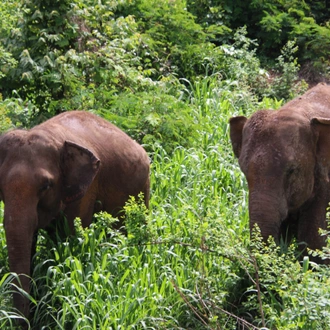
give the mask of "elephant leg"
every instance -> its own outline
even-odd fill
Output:
[[[63,212],[55,218],[52,222],[49,227],[46,228],[49,237],[55,242],[59,239],[64,240],[70,235],[75,235],[74,220],[78,216],[81,220],[83,228],[89,226],[94,212],[94,200],[89,200],[84,197],[83,199],[73,202],[67,205]]]
[[[298,241],[306,243],[308,248],[315,250],[316,249],[321,249],[325,246],[326,242],[325,236],[321,236],[318,229],[326,229],[326,211],[327,203],[325,200],[324,203],[317,203],[313,202],[306,206],[302,209],[299,220],[298,229]],[[325,262],[316,257],[315,261],[318,262],[323,263]]]
[[[61,241],[65,240],[67,236],[71,233],[71,229],[67,222],[66,217],[64,214],[60,214],[54,219],[52,221],[49,226],[44,229],[47,233],[47,237],[52,241],[55,243],[59,240]]]
[[[281,225],[280,232],[281,237],[285,242],[290,243],[293,239],[298,237],[298,224],[299,214],[297,213],[290,213],[287,218],[283,221]]]
[[[150,193],[150,180],[148,177],[148,179],[145,186],[143,191],[144,197],[144,201],[147,209],[149,209],[149,205]]]
[[[66,219],[71,234],[75,234],[74,223],[74,219],[78,217],[81,219],[81,223],[84,228],[89,226],[91,223],[94,211],[95,199],[88,199],[84,197],[82,200],[69,204],[65,210],[64,211],[64,216]]]

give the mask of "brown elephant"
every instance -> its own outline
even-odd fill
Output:
[[[240,167],[247,179],[249,191],[249,204],[250,230],[256,223],[260,227],[261,233],[265,240],[271,235],[278,241],[281,234],[285,234],[288,229],[290,236],[294,235],[299,241],[303,241],[312,249],[321,248],[325,242],[325,238],[319,235],[319,228],[326,229],[326,209],[330,200],[330,185],[329,181],[330,159],[330,86],[323,84],[319,84],[302,95],[292,100],[276,111],[268,110],[259,110],[248,119],[243,116],[234,117],[230,119],[230,136],[234,154],[238,158]]]
[[[22,288],[29,293],[29,279],[22,274],[30,275],[31,259],[35,245],[34,238],[38,229],[48,227],[52,221],[59,221],[60,213],[65,215],[72,230],[74,217],[80,217],[84,227],[90,225],[96,204],[98,209],[106,211],[116,216],[130,196],[136,196],[142,191],[147,207],[149,198],[149,159],[144,149],[118,128],[97,116],[85,111],[71,111],[59,115],[29,130],[12,130],[0,137],[0,197],[5,203],[4,222],[9,258],[10,271],[19,274]],[[26,316],[29,314],[28,300],[16,292],[14,296],[14,306]]]

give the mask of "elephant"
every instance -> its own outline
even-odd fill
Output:
[[[0,136],[0,197],[4,204],[4,226],[7,244],[10,271],[18,274],[22,288],[29,293],[31,269],[31,258],[35,251],[37,230],[50,228],[51,223],[60,221],[65,216],[72,233],[74,233],[73,219],[80,217],[83,227],[90,226],[94,212],[103,210],[115,216],[119,215],[130,196],[138,196],[142,191],[147,209],[148,208],[150,179],[149,180],[150,165],[149,158],[145,149],[114,125],[96,115],[86,111],[69,111],[60,114],[29,130],[13,129]],[[29,301],[16,291],[13,296],[14,305],[24,316],[29,317]]]
[[[330,86],[323,83],[319,83],[304,94],[290,101],[277,110],[261,110],[254,112],[248,120],[245,116],[230,117],[230,138],[234,154],[238,159],[239,165],[247,180],[249,195],[249,207],[250,231],[257,223],[265,243],[270,235],[278,244],[281,237],[287,234],[289,239],[295,237],[298,242],[304,242],[306,246],[312,249],[321,249],[325,244],[325,237],[319,234],[319,228],[326,229],[326,211],[330,198],[329,172],[330,168]]]

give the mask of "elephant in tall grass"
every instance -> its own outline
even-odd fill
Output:
[[[8,250],[10,271],[19,274],[22,287],[28,293],[30,280],[26,275],[31,275],[31,260],[35,247],[35,235],[39,228],[48,228],[53,221],[59,221],[60,215],[64,214],[70,227],[73,231],[73,219],[80,217],[84,228],[90,224],[95,210],[104,210],[115,216],[123,207],[129,196],[136,196],[142,191],[147,206],[149,198],[149,159],[144,149],[118,128],[97,116],[85,111],[71,111],[59,115],[29,130],[11,130],[0,137],[0,197],[4,202],[4,225]],[[29,301],[17,292],[14,296],[14,304],[25,316],[29,316]]]
[[[249,190],[249,213],[251,230],[256,223],[260,228],[262,236],[265,240],[271,235],[278,241],[281,234],[288,232],[297,237],[298,241],[304,241],[311,249],[318,249],[325,245],[325,237],[320,237],[319,228],[326,229],[326,212],[330,199],[330,185],[329,181],[330,161],[330,86],[322,83],[310,89],[303,95],[292,100],[276,111],[270,110],[261,110],[256,112],[248,119],[243,116],[234,117],[230,119],[230,135],[233,151],[239,162],[240,167],[246,177]]]

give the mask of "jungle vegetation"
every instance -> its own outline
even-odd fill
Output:
[[[39,233],[31,299],[33,314],[29,323],[31,329],[265,329],[330,329],[330,269],[299,256],[297,250],[298,242],[282,241],[279,247],[270,239],[267,247],[263,243],[257,228],[250,239],[248,212],[248,192],[245,180],[232,153],[228,133],[228,118],[241,114],[248,115],[260,108],[278,108],[285,102],[302,93],[317,82],[329,80],[330,48],[330,1],[265,0],[80,0],[1,0],[0,5],[0,133],[15,127],[29,128],[61,112],[79,109],[93,112],[113,122],[145,147],[152,161],[150,211],[145,210],[139,200],[130,200],[126,207],[128,236],[111,229],[111,223],[117,220],[104,213],[95,215],[95,224],[83,231],[78,218],[76,222],[77,236],[52,242],[44,231]],[[16,275],[9,272],[3,223],[0,227],[0,329],[15,329],[15,320],[20,317],[11,304],[12,282]],[[322,251],[309,251],[329,259],[329,246]]]

